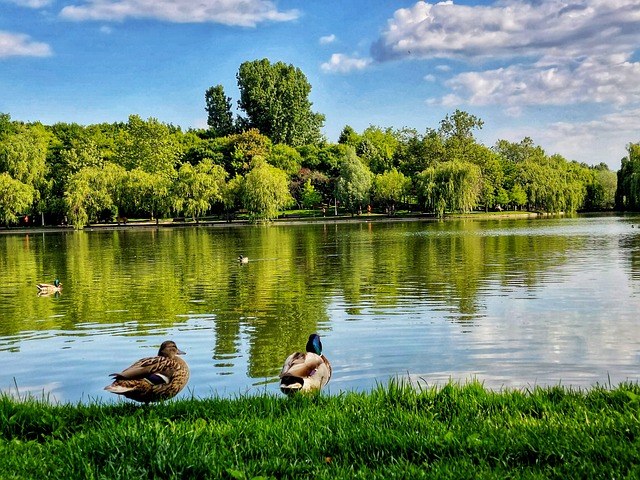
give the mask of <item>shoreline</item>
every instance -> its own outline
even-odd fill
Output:
[[[460,219],[499,219],[530,218],[564,216],[564,212],[556,213],[532,212],[476,212],[478,213],[454,214],[446,215],[440,218],[430,214],[413,214],[390,217],[382,214],[364,214],[353,217],[348,215],[308,217],[279,218],[267,224],[257,224],[251,223],[247,220],[235,220],[230,222],[223,220],[205,220],[197,222],[189,221],[176,221],[169,219],[164,219],[157,222],[153,220],[134,220],[126,223],[118,222],[89,224],[79,231],[72,226],[59,225],[43,226],[21,226],[0,228],[0,235],[4,234],[53,233],[87,231],[122,230],[176,228],[186,228],[193,227],[204,228],[237,227],[268,225],[332,224],[345,223],[398,222],[421,221],[438,221]],[[602,214],[609,214],[617,212],[602,212]]]

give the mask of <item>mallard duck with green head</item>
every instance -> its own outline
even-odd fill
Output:
[[[179,393],[188,382],[190,372],[187,363],[177,355],[185,355],[183,351],[179,350],[175,342],[169,340],[162,343],[157,356],[143,358],[121,372],[110,374],[114,379],[113,383],[104,388],[108,391],[136,401],[146,403],[170,399]]]
[[[43,283],[39,283],[36,285],[40,293],[52,293],[61,292],[62,288],[62,283],[57,279],[55,279],[53,284]]]
[[[319,334],[310,334],[306,347],[306,352],[296,352],[290,355],[286,360],[280,374],[280,390],[287,395],[291,395],[297,392],[312,392],[321,390],[329,381],[332,373],[332,369],[329,361],[322,353],[322,345]]]

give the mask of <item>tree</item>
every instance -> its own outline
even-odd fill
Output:
[[[279,62],[272,64],[267,59],[242,63],[236,76],[240,93],[239,105],[247,117],[239,121],[244,128],[255,128],[271,139],[274,144],[282,143],[293,146],[317,143],[321,138],[320,130],[324,123],[324,115],[311,111],[312,104],[308,99],[311,89],[306,77],[299,68]]]
[[[126,125],[121,131],[117,141],[115,162],[128,170],[139,168],[148,173],[164,172],[170,175],[175,171],[175,167],[182,152],[180,144],[176,141],[171,128],[155,119],[151,118],[146,121],[142,120],[138,115],[131,115]]]
[[[509,201],[516,209],[521,207],[527,204],[528,200],[526,193],[520,184],[514,184],[509,194]]]
[[[0,174],[0,222],[5,223],[8,229],[10,224],[17,221],[17,214],[25,211],[33,202],[34,191],[33,187],[11,177],[6,171]]]
[[[616,195],[616,205],[620,208],[626,210],[635,211],[640,210],[640,143],[632,143],[627,146],[628,155],[622,159],[620,170],[618,172],[618,189]]]
[[[119,212],[119,216],[135,214],[148,214],[149,218],[158,220],[160,215],[168,213],[170,206],[170,188],[172,184],[171,179],[162,173],[149,173],[139,169],[136,169],[126,172],[122,175],[117,197],[117,205]]]
[[[382,173],[395,167],[395,154],[399,144],[399,140],[391,128],[384,129],[371,125],[362,133],[362,142],[360,146],[360,151],[357,147],[356,153],[367,162],[372,173]]]
[[[285,171],[290,176],[294,176],[299,171],[302,158],[299,152],[294,148],[284,144],[273,145],[265,160],[270,164]]]
[[[361,211],[362,205],[369,202],[369,193],[371,188],[373,176],[369,169],[357,156],[353,147],[347,147],[344,158],[341,165],[340,172],[336,187],[336,197],[353,216],[357,212]]]
[[[243,207],[247,209],[250,221],[255,222],[269,222],[276,218],[280,210],[290,205],[294,202],[288,187],[288,178],[285,172],[269,164],[263,159],[259,157],[254,159],[251,170],[245,177],[241,194]]]
[[[210,159],[206,159],[194,167],[188,163],[183,164],[178,171],[177,178],[174,188],[174,208],[197,221],[197,217],[202,215],[208,211],[214,202],[222,202],[223,196],[224,181],[226,177],[226,173],[222,167],[218,165],[214,165]]]
[[[307,179],[302,188],[301,195],[301,200],[304,207],[308,209],[322,202],[322,195],[318,192],[317,192],[312,184],[310,179]]]
[[[230,150],[230,159],[226,169],[233,175],[240,173],[243,174],[250,170],[253,159],[257,157],[264,158],[268,155],[271,150],[272,144],[271,140],[256,129],[251,129],[241,133],[229,136],[228,139],[228,146]]]
[[[13,134],[4,135],[0,142],[0,172],[7,172],[12,178],[32,187],[33,191],[33,200],[37,202],[41,197],[40,193],[46,186],[45,177],[48,169],[46,162],[48,147],[51,136],[41,124],[28,125],[17,125]]]
[[[391,216],[395,214],[395,206],[409,190],[411,186],[411,180],[394,168],[381,174],[376,175],[373,182],[373,190],[375,198],[385,204],[387,208],[388,215]]]
[[[448,154],[448,158],[452,160],[468,160],[467,156],[469,147],[476,142],[473,135],[473,130],[478,130],[482,128],[484,122],[475,116],[460,110],[456,110],[451,116],[447,115],[440,123],[439,134],[444,140],[446,150]]]
[[[84,168],[70,177],[64,196],[69,223],[77,229],[81,229],[90,222],[97,220],[107,211],[111,218],[116,212],[117,208],[115,199],[117,187],[126,171],[121,167],[107,162],[103,168],[91,167]]]
[[[222,85],[218,85],[214,87],[210,87],[205,93],[207,117],[207,123],[209,127],[209,132],[215,137],[225,136],[234,133],[235,129],[231,102],[231,98],[226,96]]]
[[[468,162],[443,162],[437,166],[429,168],[418,175],[417,186],[418,196],[427,209],[434,212],[439,216],[443,216],[446,211],[458,211],[467,212],[476,207],[480,192],[481,182],[481,172],[478,166]]]

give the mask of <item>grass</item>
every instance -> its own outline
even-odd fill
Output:
[[[623,384],[615,388],[595,387],[585,391],[559,387],[493,392],[476,383],[414,388],[400,382],[392,382],[366,393],[288,398],[270,395],[178,400],[146,407],[128,403],[55,404],[31,398],[17,400],[6,395],[0,397],[0,478],[174,479],[325,478],[624,478],[640,478],[640,387],[636,384]]]

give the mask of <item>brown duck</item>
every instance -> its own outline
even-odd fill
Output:
[[[121,372],[109,374],[114,377],[113,383],[105,387],[107,391],[124,396],[133,400],[146,403],[170,399],[179,393],[188,382],[190,372],[187,363],[176,355],[184,355],[186,352],[180,351],[174,341],[169,340],[162,343],[157,356],[153,357],[143,358]]]
[[[310,334],[306,347],[306,352],[296,352],[292,354],[287,358],[280,374],[280,390],[285,394],[290,395],[296,392],[312,392],[321,390],[329,381],[332,373],[332,369],[328,360],[322,353],[322,345],[319,335],[315,334]]]

